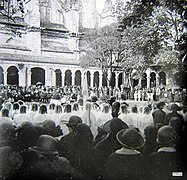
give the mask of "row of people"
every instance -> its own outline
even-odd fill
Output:
[[[184,152],[186,151],[186,135],[182,128],[177,133],[176,129],[177,125],[169,122],[169,125],[165,125],[161,127],[150,125],[144,129],[144,138],[137,128],[130,127],[119,118],[113,118],[105,123],[94,139],[94,137],[90,128],[87,124],[83,123],[82,119],[78,116],[71,116],[66,123],[69,133],[59,138],[60,134],[53,134],[53,129],[51,129],[51,121],[44,121],[41,126],[34,125],[25,121],[17,128],[7,123],[0,124],[0,157],[1,161],[0,172],[1,179],[51,179],[100,180],[113,180],[120,179],[141,180],[148,179],[155,180],[159,179],[164,180],[168,180],[172,179],[172,173],[178,172],[182,177],[179,179],[186,179],[186,157]]]

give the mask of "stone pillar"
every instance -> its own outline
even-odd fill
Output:
[[[26,86],[26,69],[24,68],[20,70],[19,69],[18,75],[19,73],[19,86]]]
[[[82,70],[81,77],[81,87],[83,87],[84,77],[84,72]]]
[[[74,87],[75,83],[75,72],[72,72],[72,84]]]
[[[156,88],[159,87],[159,81],[160,77],[158,73],[156,73]]]
[[[102,87],[102,79],[103,75],[101,71],[99,74],[99,87]]]
[[[50,72],[49,68],[46,68],[45,71],[45,86],[50,86],[51,85],[50,78]]]
[[[66,86],[65,85],[65,72],[66,71],[62,70],[62,87]]]
[[[5,69],[3,73],[4,75],[3,74],[4,78],[4,85],[7,85],[7,69]]]
[[[31,78],[32,72],[30,67],[27,67],[27,71],[26,74],[27,72],[26,79],[26,85],[29,86],[31,85]]]
[[[150,76],[150,72],[145,73],[147,74],[147,89],[151,88],[150,87],[150,81],[151,77]]]

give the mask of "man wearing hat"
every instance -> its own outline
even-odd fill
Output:
[[[144,157],[138,150],[137,152],[137,148],[139,148],[144,145],[144,140],[140,133],[135,129],[123,129],[117,133],[116,137],[119,143],[121,144],[122,148],[117,150],[109,156],[108,162],[106,166],[106,179],[109,180],[122,180],[126,179],[131,180],[141,180],[148,179],[150,178],[146,177],[149,173],[147,171],[146,162]]]
[[[180,155],[177,151],[175,147],[178,140],[176,131],[171,127],[171,126],[167,125],[162,127],[158,130],[157,137],[157,143],[159,144],[160,148],[157,152],[151,154],[150,157],[150,166],[153,178],[153,180],[170,180],[174,174],[176,172],[177,172],[181,173],[180,180],[186,179],[186,175],[184,174],[183,163]],[[173,177],[173,179],[176,179],[176,177]]]
[[[49,135],[41,135],[38,140],[35,146],[30,147],[29,149],[37,154],[39,159],[32,163],[27,169],[23,176],[24,178],[22,179],[27,179],[25,178],[32,179],[59,179],[63,177],[63,179],[71,179],[73,170],[69,162],[66,158],[60,157],[57,148],[57,140],[51,136]]]
[[[100,162],[104,165],[107,161],[110,154],[114,152],[118,149],[122,147],[122,145],[118,142],[116,138],[116,134],[121,130],[123,129],[127,129],[128,128],[127,124],[120,119],[118,118],[114,118],[106,122],[103,126],[103,130],[109,134],[97,144],[96,144],[95,148],[101,153],[102,157],[101,156],[102,162]]]
[[[152,117],[153,115],[153,120],[155,125],[158,124],[160,124],[164,125],[165,124],[166,114],[163,110],[164,106],[165,106],[165,102],[159,102],[156,106],[157,108],[154,112],[153,110]]]
[[[71,150],[73,138],[73,133],[76,127],[79,123],[82,123],[82,119],[78,116],[72,116],[70,117],[68,122],[64,122],[64,124],[66,124],[69,130],[69,133],[61,138],[61,139],[58,145],[58,149],[61,156],[66,157],[67,157],[67,154],[69,151],[70,148]]]
[[[166,120],[165,124],[168,125],[171,118],[176,117],[180,120],[182,124],[184,123],[184,119],[182,115],[177,112],[182,110],[181,106],[180,108],[177,104],[171,104],[170,108],[171,112],[166,115]]]

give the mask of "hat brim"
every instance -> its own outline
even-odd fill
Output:
[[[38,152],[44,154],[48,154],[55,155],[59,154],[57,150],[50,150],[35,146],[31,146],[33,147],[29,147],[29,150],[36,152]]]
[[[134,149],[142,147],[144,144],[144,140],[140,133],[138,133],[138,137],[139,139],[136,143],[129,145],[123,142],[122,133],[123,135],[124,131],[128,130],[126,129],[122,129],[124,130],[119,131],[116,136],[116,137],[118,141],[121,145],[126,147],[129,148],[136,148]]]

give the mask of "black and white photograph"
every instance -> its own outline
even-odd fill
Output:
[[[187,180],[187,0],[0,0],[0,180],[118,180]]]

